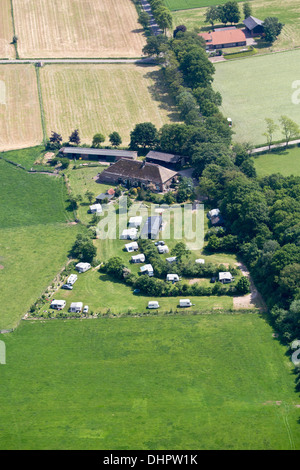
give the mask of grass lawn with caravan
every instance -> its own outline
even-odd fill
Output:
[[[6,345],[6,365],[0,367],[0,417],[1,449],[143,449],[147,450],[182,449],[277,449],[300,449],[299,416],[299,394],[294,392],[294,378],[292,363],[285,349],[273,335],[273,330],[261,316],[254,314],[216,314],[210,315],[83,320],[47,321],[23,321],[15,333],[0,336]]]
[[[289,149],[283,148],[278,150],[267,153],[262,154],[254,158],[254,163],[258,177],[262,177],[270,175],[270,174],[279,173],[284,176],[300,176],[300,147],[287,148]]]

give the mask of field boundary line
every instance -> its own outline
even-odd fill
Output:
[[[14,13],[13,0],[10,0],[11,10],[12,25],[13,29],[13,33],[14,37],[16,36],[15,21],[14,17]],[[13,43],[15,50],[16,55],[16,59],[19,59],[19,55],[17,46],[17,42],[13,42]]]
[[[47,132],[45,114],[43,102],[42,92],[40,76],[40,72],[38,67],[35,67],[37,82],[37,86],[39,101],[40,109],[41,121],[43,136],[43,141],[44,145],[46,144],[47,140]]]

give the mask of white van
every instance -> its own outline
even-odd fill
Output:
[[[156,301],[149,301],[148,304],[148,309],[155,309],[160,307],[158,302]]]
[[[188,299],[180,299],[179,304],[180,307],[188,307],[192,306],[192,304],[190,300]]]

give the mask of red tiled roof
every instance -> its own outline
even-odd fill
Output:
[[[240,29],[228,29],[227,31],[225,30],[220,31],[216,30],[212,32],[208,33],[199,33],[200,36],[204,38],[208,45],[212,45],[216,46],[217,45],[234,43],[246,41],[246,37],[244,32]]]
[[[115,190],[113,188],[109,188],[111,189],[107,190],[107,194],[112,195],[116,194],[115,193]]]

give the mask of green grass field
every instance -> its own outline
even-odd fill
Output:
[[[300,148],[296,147],[287,150],[283,150],[266,154],[261,155],[254,159],[255,168],[259,177],[263,177],[269,175],[273,173],[279,173],[284,176],[288,176],[292,175],[296,176],[300,176]]]
[[[0,336],[6,342],[6,365],[0,365],[0,449],[152,449],[300,449],[299,409],[300,397],[294,391],[294,378],[292,364],[283,347],[272,336],[272,329],[261,317],[247,315],[214,315],[179,317],[161,317],[33,322],[23,322],[14,333]]]
[[[298,80],[299,74],[298,64],[300,57],[300,50],[286,52],[215,64],[216,71],[214,81],[214,88],[222,94],[223,101],[222,110],[225,116],[231,117],[233,121],[234,140],[251,142],[256,145],[264,144],[266,140],[262,134],[266,131],[265,118],[270,117],[277,122],[281,115],[287,115],[300,125],[299,105],[293,104],[292,96],[295,91],[292,87],[293,82]],[[279,140],[283,138],[280,130],[274,134],[274,140]]]
[[[78,228],[67,223],[73,219],[73,213],[66,210],[67,205],[66,201],[67,195],[62,178],[36,174],[30,174],[5,162],[0,159],[0,184],[2,191],[0,202],[0,288],[1,294],[0,329],[13,327],[42,293],[60,269],[67,262],[67,254],[74,241]]]
[[[191,9],[210,6],[215,5],[226,3],[226,0],[165,0],[165,3],[167,7],[171,10],[180,10]]]
[[[28,170],[32,168],[35,170],[40,171],[44,170],[51,171],[51,167],[40,164],[35,164],[36,161],[41,161],[45,153],[46,153],[45,148],[43,145],[21,149],[1,152],[0,156],[7,160],[14,162],[21,165]]]

